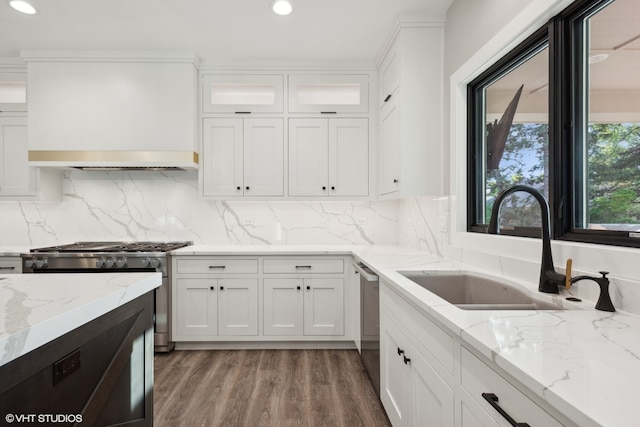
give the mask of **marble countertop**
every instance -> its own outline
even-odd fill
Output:
[[[162,280],[161,273],[126,273],[86,274],[74,273],[72,274],[14,274],[0,275],[0,366],[7,363],[124,304],[160,286]]]
[[[31,248],[30,247],[18,246],[0,246],[0,256],[14,257],[18,257],[23,253],[27,253],[29,252]]]
[[[640,353],[640,316],[619,311],[612,313],[594,310],[595,301],[569,303],[563,299],[569,294],[550,295],[537,292],[537,283],[527,283],[508,280],[511,284],[518,286],[538,299],[570,309],[555,311],[466,311],[456,307],[402,276],[398,271],[473,271],[495,277],[495,275],[449,260],[407,248],[395,246],[225,246],[211,246],[205,245],[179,249],[173,254],[204,255],[276,255],[351,254],[372,268],[381,278],[395,287],[397,291],[460,338],[464,345],[471,347],[491,360],[541,398],[580,426],[618,426],[635,425],[640,417]]]

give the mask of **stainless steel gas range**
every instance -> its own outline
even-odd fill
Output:
[[[155,290],[154,342],[156,352],[167,352],[172,350],[174,346],[170,336],[171,313],[171,292],[170,273],[171,265],[169,252],[176,249],[191,245],[193,242],[160,242],[139,241],[135,242],[78,242],[70,244],[32,249],[26,254],[21,254],[23,273],[97,273],[120,272],[162,272],[162,285]]]

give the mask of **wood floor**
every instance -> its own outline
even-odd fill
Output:
[[[178,351],[155,355],[154,402],[154,425],[158,427],[172,426],[278,426],[326,426],[365,427],[390,426],[386,416],[355,350],[217,350],[213,351]]]

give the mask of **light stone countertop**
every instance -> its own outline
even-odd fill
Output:
[[[74,273],[70,274],[14,274],[0,275],[0,366],[5,364],[127,303],[161,285],[161,273],[114,273],[96,274]]]
[[[640,417],[640,316],[619,311],[612,313],[594,310],[595,301],[569,303],[564,300],[565,294],[556,295],[542,294],[537,291],[537,283],[528,283],[506,280],[532,294],[537,299],[574,309],[554,311],[483,311],[461,310],[404,277],[398,271],[418,270],[441,271],[473,271],[490,276],[497,276],[462,264],[407,248],[395,246],[269,246],[197,245],[173,251],[174,255],[338,255],[351,254],[372,268],[379,276],[420,309],[461,339],[462,343],[487,357],[545,401],[580,426],[636,426]]]

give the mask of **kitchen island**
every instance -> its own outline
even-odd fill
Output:
[[[0,275],[0,375],[3,379],[0,385],[0,412],[5,422],[70,425],[76,423],[88,425],[152,425],[153,347],[153,290],[161,285],[161,275],[157,273],[62,274]]]

